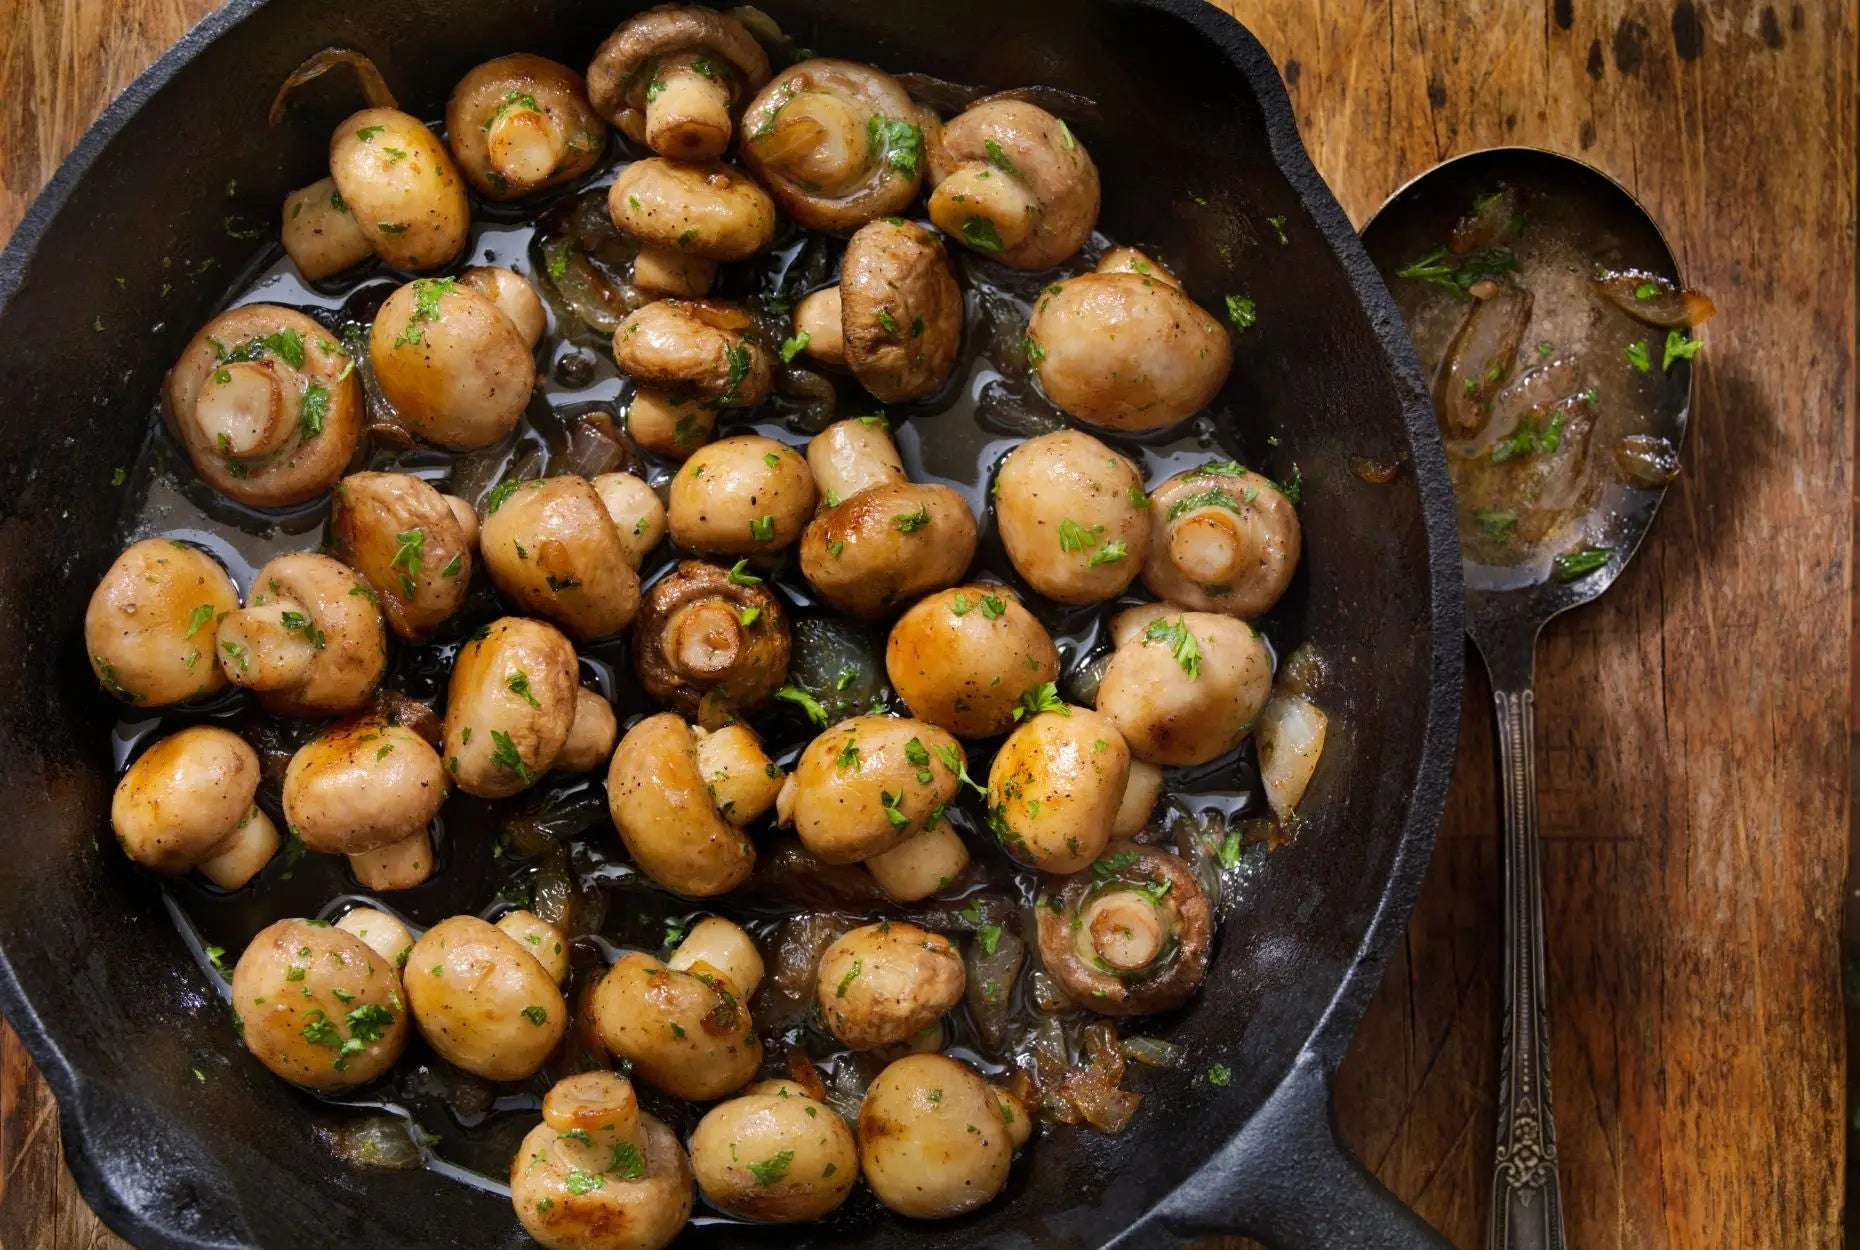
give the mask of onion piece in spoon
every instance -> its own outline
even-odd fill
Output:
[[[1681,289],[1663,276],[1640,270],[1604,271],[1599,272],[1594,281],[1597,292],[1632,317],[1652,325],[1670,328],[1691,328],[1700,325],[1715,314],[1715,306],[1710,297],[1697,290]]]

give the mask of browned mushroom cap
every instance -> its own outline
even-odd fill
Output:
[[[239,607],[238,590],[216,559],[184,542],[148,538],[129,547],[118,556],[91,595],[84,622],[86,652],[99,681],[112,696],[136,706],[157,707],[216,692],[225,684],[217,663],[217,625],[222,618]]]
[[[732,106],[767,81],[769,70],[766,52],[736,19],[699,6],[667,4],[640,13],[618,28],[598,49],[588,72],[589,95],[595,109],[630,137],[665,155],[685,160],[705,160],[719,155],[730,141]]]
[[[368,702],[385,671],[387,630],[373,593],[347,567],[327,555],[294,552],[269,561],[255,576],[246,608],[227,614],[219,628],[219,663],[230,682],[257,691],[264,706],[277,715],[330,716],[358,710]]]
[[[423,738],[378,716],[365,716],[330,727],[295,752],[287,768],[281,795],[288,824],[311,851],[349,855],[370,851],[423,836],[451,789],[438,754]]]
[[[120,846],[131,859],[154,872],[175,875],[197,867],[223,888],[238,889],[267,862],[280,844],[274,825],[253,803],[261,773],[257,754],[249,744],[225,729],[193,725],[155,743],[133,763],[116,787],[112,804],[112,824]]]
[[[346,270],[373,255],[373,251],[331,178],[325,178],[289,194],[283,204],[280,242],[304,278],[314,282]]]
[[[755,844],[720,810],[700,746],[688,724],[672,713],[660,713],[637,722],[627,733],[610,759],[607,781],[609,811],[621,839],[640,870],[659,885],[685,896],[706,897],[729,892],[747,879],[755,867]]]
[[[494,497],[481,526],[480,553],[497,589],[524,610],[554,622],[574,638],[591,639],[614,635],[631,622],[639,606],[639,582],[613,518],[595,488],[585,479],[570,474],[524,482],[514,490]]]
[[[1089,869],[1064,878],[1051,878],[1035,910],[1040,950],[1046,969],[1075,1003],[1099,1014],[1121,1016],[1148,1014],[1178,1006],[1189,998],[1205,977],[1213,930],[1212,908],[1193,872],[1180,858],[1155,847],[1114,840]]]
[[[689,398],[670,392],[642,388],[636,392],[625,413],[627,435],[644,451],[679,462],[710,441],[715,431],[718,410],[702,400]]]
[[[1151,496],[1150,515],[1158,530],[1142,572],[1144,584],[1160,598],[1192,609],[1250,619],[1263,614],[1280,599],[1296,570],[1301,550],[1301,527],[1295,506],[1270,479],[1231,462],[1212,462],[1201,469],[1178,474],[1161,484]]]
[[[790,645],[788,627],[780,600],[759,583],[704,562],[683,561],[648,591],[633,639],[634,661],[642,686],[650,696],[708,729],[717,729],[762,706],[787,679]]]
[[[606,126],[589,104],[581,77],[564,65],[535,55],[519,54],[497,58],[475,67],[459,82],[446,106],[447,141],[462,173],[478,192],[493,200],[511,200],[573,180],[596,162],[606,143]]]
[[[715,261],[732,262],[746,259],[768,246],[776,226],[775,207],[765,190],[739,171],[722,163],[691,164],[654,157],[636,161],[623,170],[609,189],[608,211],[617,228],[648,246]]]
[[[862,386],[885,403],[918,399],[947,381],[962,341],[963,301],[942,243],[934,233],[914,223],[889,218],[862,226],[847,244],[840,283],[844,359]]]
[[[452,260],[465,244],[470,226],[470,205],[463,181],[444,144],[417,118],[393,108],[369,108],[353,114],[337,127],[330,144],[330,174],[349,212],[375,254],[399,270],[431,270]]]
[[[681,397],[702,400],[716,408],[753,407],[768,395],[771,367],[766,350],[745,335],[753,320],[739,306],[713,301],[662,299],[631,313],[614,334],[613,348],[617,366],[643,390],[678,393]]]
[[[552,767],[567,742],[579,707],[578,664],[573,646],[559,630],[540,621],[506,616],[491,623],[459,649],[449,683],[444,731],[446,766],[460,789],[479,798],[502,798],[527,788]]]
[[[366,472],[351,475],[338,484],[331,515],[334,554],[372,585],[391,627],[401,638],[420,642],[458,609],[467,594],[473,566],[471,551],[475,534],[468,532],[453,501],[420,479],[407,474]]]
[[[302,312],[256,303],[227,311],[210,321],[191,340],[166,378],[164,416],[203,480],[215,490],[253,507],[272,508],[302,503],[332,488],[355,452],[362,429],[362,397],[350,357],[323,327]]]
[[[977,537],[975,518],[964,498],[943,484],[900,483],[873,487],[819,513],[803,534],[800,552],[802,572],[824,601],[844,612],[866,618],[881,617],[923,595],[960,581],[974,554]]]
[[[490,445],[508,434],[522,415],[536,378],[532,345],[500,305],[477,284],[449,278],[417,279],[392,293],[375,316],[370,335],[371,364],[382,391],[416,435],[452,449],[471,449]]]
[[[929,199],[929,214],[939,229],[977,251],[1018,269],[1048,269],[1076,253],[1095,227],[1100,203],[1099,173],[1086,151],[1063,121],[1023,99],[992,98],[978,103],[942,126],[940,159],[951,163]]]
[[[876,218],[899,212],[915,199],[922,175],[923,157],[917,107],[897,81],[873,66],[837,59],[814,59],[790,67],[767,84],[746,109],[743,118],[742,158],[788,214],[807,228],[846,235]]]

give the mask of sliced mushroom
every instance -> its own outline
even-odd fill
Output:
[[[1151,516],[1145,500],[1143,477],[1130,461],[1090,435],[1074,430],[1062,430],[1027,440],[1010,452],[1000,467],[994,488],[996,519],[1004,547],[1017,572],[1042,595],[1069,605],[1102,602],[1121,595],[1135,578],[1150,550]]]
[[[422,641],[464,603],[472,573],[477,520],[464,500],[444,495],[420,479],[407,474],[366,472],[349,475],[336,488],[330,520],[334,554],[370,584],[394,633],[410,641]]]
[[[642,244],[635,262],[635,283],[644,290],[682,297],[702,296],[710,289],[717,263],[746,260],[767,246],[776,229],[775,205],[759,185],[732,167],[718,163],[696,165],[656,158],[636,161],[621,171],[608,192],[608,211],[616,227]]]
[[[755,865],[755,847],[740,830],[774,802],[774,783],[779,784],[780,770],[761,755],[759,745],[747,729],[718,731],[732,736],[720,742],[718,757],[706,763],[702,742],[676,714],[664,713],[641,720],[628,731],[612,758],[608,774],[609,811],[620,837],[641,872],[670,891],[691,897],[707,897],[728,892],[747,879]],[[737,790],[730,784],[733,775],[751,783]],[[763,773],[763,785],[754,784],[754,773]]]
[[[735,556],[756,556],[776,553],[794,544],[814,512],[817,496],[808,462],[791,447],[760,435],[738,435],[707,445],[690,456],[671,482],[668,515],[672,540],[687,550]]]
[[[1296,570],[1301,552],[1301,527],[1296,507],[1272,480],[1231,462],[1212,462],[1202,468],[1175,475],[1159,486],[1150,499],[1150,516],[1158,535],[1143,567],[1143,583],[1160,598],[1200,611],[1222,613],[1245,619],[1259,617],[1280,599]]]
[[[807,850],[826,864],[855,863],[892,850],[943,821],[946,807],[956,799],[967,758],[954,738],[934,725],[904,718],[873,715],[849,718],[816,737],[805,750],[778,799],[782,822],[791,824]]]
[[[1205,975],[1213,934],[1213,910],[1194,873],[1180,858],[1156,847],[1114,840],[1088,870],[1049,884],[1035,910],[1043,965],[1072,1001],[1098,1014],[1118,1016],[1150,1014],[1179,1006],[1193,994]]]
[[[943,245],[933,231],[892,217],[862,225],[847,244],[839,286],[808,295],[795,310],[796,334],[806,331],[805,350],[816,359],[849,367],[863,387],[885,403],[905,402],[933,392],[948,380],[962,343],[963,301]]]
[[[1168,767],[1206,763],[1235,748],[1245,737],[1271,691],[1271,658],[1254,630],[1232,617],[1176,610],[1172,605],[1148,605],[1121,614],[1112,624],[1118,643],[1097,690],[1096,707],[1113,722],[1137,758]]]
[[[274,558],[255,575],[247,606],[222,618],[219,628],[219,664],[231,683],[256,691],[268,711],[287,716],[334,716],[358,710],[369,702],[386,669],[386,627],[372,591],[345,566],[328,556],[299,552]]]
[[[376,255],[394,268],[414,272],[437,268],[451,261],[465,245],[470,225],[470,206],[463,181],[443,143],[417,118],[391,108],[369,108],[353,114],[337,127],[332,137],[329,156],[331,176],[351,217]]]
[[[899,82],[875,67],[847,60],[812,59],[793,66],[769,80],[743,113],[742,158],[787,214],[809,229],[847,235],[871,220],[901,212],[916,196],[923,173],[923,140],[916,106]]]
[[[316,921],[284,918],[261,930],[241,953],[230,983],[235,1025],[250,1053],[278,1077],[309,1089],[327,1091],[362,1085],[385,1073],[402,1054],[410,1032],[401,999],[401,983],[393,965],[352,934]]]
[[[1094,163],[1065,122],[1026,100],[997,97],[983,100],[941,126],[939,161],[941,175],[929,200],[929,216],[942,232],[979,252],[1020,270],[1047,269],[1076,254],[1096,225],[1100,201],[1099,175]]]
[[[821,956],[816,979],[816,1000],[823,1018],[837,1039],[855,1050],[903,1042],[937,1020],[962,1000],[966,979],[961,955],[947,938],[902,921],[885,921],[853,929],[831,943]]]
[[[904,613],[893,626],[885,648],[889,682],[914,715],[963,738],[986,738],[1007,732],[1025,713],[1025,703],[1059,676],[1059,656],[1050,636],[1008,587],[990,583],[973,583],[927,596]]]
[[[215,659],[219,620],[239,607],[237,589],[221,565],[204,551],[173,539],[147,539],[129,546],[114,560],[90,598],[84,621],[85,649],[103,689],[121,701],[140,707],[159,707],[218,692],[226,684]]]
[[[666,511],[656,492],[641,478],[631,473],[618,472],[599,475],[592,482],[619,534],[630,566],[637,571],[646,556],[664,537],[667,531]]]
[[[459,649],[449,682],[444,733],[446,767],[461,790],[480,798],[502,798],[527,788],[554,765],[569,738],[578,711],[578,665],[572,644],[558,629],[539,621],[507,616],[491,623]]]
[[[1005,741],[991,764],[988,787],[989,826],[1005,851],[1016,860],[1046,872],[1069,873],[1088,867],[1108,843],[1129,782],[1130,752],[1122,736],[1110,720],[1092,710],[1061,705],[1027,718]]]
[[[606,126],[589,104],[582,78],[566,66],[531,54],[503,56],[476,66],[458,82],[446,107],[446,130],[452,153],[463,175],[480,194],[497,201],[513,200],[574,180],[596,164],[606,144]]]
[[[536,376],[531,342],[491,296],[457,278],[417,279],[394,292],[377,312],[370,335],[371,362],[382,392],[418,436],[451,449],[474,449],[498,442],[515,426],[528,403]]]
[[[288,825],[310,851],[349,856],[364,886],[376,890],[405,889],[424,881],[433,868],[429,827],[451,790],[441,760],[432,746],[412,731],[370,715],[330,727],[304,745],[290,759],[283,785],[283,808]]]
[[[536,1073],[562,1038],[568,1024],[566,1004],[553,978],[520,942],[477,916],[457,915],[441,921],[423,933],[410,952],[405,984],[409,1009],[422,1036],[438,1055],[459,1068],[490,1081],[517,1081]]]
[[[298,311],[261,303],[228,310],[207,323],[190,341],[165,379],[164,419],[204,481],[215,490],[252,507],[277,508],[305,502],[332,488],[357,449],[362,427],[362,395],[349,355],[320,324]]]
[[[156,742],[133,763],[116,786],[110,815],[117,842],[131,859],[153,872],[176,876],[196,868],[222,889],[240,889],[270,860],[282,843],[275,826],[254,801],[261,774],[257,753],[245,741],[227,730],[193,725]]]
[[[666,156],[691,162],[714,158],[726,148],[732,133],[732,113],[739,102],[767,82],[769,67],[765,51],[737,20],[698,5],[665,4],[636,15],[616,30],[597,50],[588,73],[589,94],[595,109],[631,138]]]
[[[590,482],[580,477],[564,475],[523,482],[491,496],[481,528],[480,549],[485,565],[499,591],[523,610],[553,622],[574,638],[588,640],[615,635],[635,618],[640,599],[639,581],[625,544],[603,499]]]
[[[304,279],[315,282],[347,270],[374,255],[368,239],[356,222],[332,179],[326,177],[285,196],[280,237],[283,248]]]
[[[649,590],[632,641],[634,663],[642,688],[654,699],[709,729],[716,729],[760,708],[787,679],[790,645],[788,625],[781,601],[752,575],[696,561],[683,561]]]
[[[1028,353],[1043,391],[1061,408],[1083,422],[1122,432],[1143,432],[1173,425],[1205,407],[1220,392],[1232,365],[1232,344],[1221,323],[1169,281],[1131,271],[1126,257],[1123,268],[1080,275],[1048,287],[1036,305],[1028,330]]]
[[[635,1076],[674,1096],[695,1101],[711,1101],[738,1090],[754,1076],[763,1054],[744,996],[725,976],[706,970],[677,971],[646,954],[623,955],[598,983],[589,1004],[595,1028],[605,1048],[630,1062]]]

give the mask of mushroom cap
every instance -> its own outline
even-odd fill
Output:
[[[918,398],[940,387],[949,377],[963,338],[963,298],[939,236],[917,224],[895,219],[881,219],[862,226],[847,243],[840,282],[844,358],[861,385],[884,403],[896,403]]]
[[[664,713],[645,718],[629,729],[613,755],[607,777],[610,814],[623,843],[643,874],[666,888],[688,897],[708,897],[728,892],[747,879],[755,866],[755,845],[720,814],[699,764],[690,727],[674,713]]]
[[[215,658],[218,619],[239,608],[237,589],[223,567],[210,555],[185,543],[166,539],[145,539],[120,552],[92,593],[84,620],[85,649],[98,678],[110,694],[135,706],[156,707],[219,691],[225,683]]]
[[[111,813],[116,839],[130,858],[152,871],[174,876],[189,871],[229,838],[254,809],[253,804],[261,774],[257,752],[235,733],[209,726],[190,726],[156,742],[131,765],[114,790]]]
[[[1212,907],[1195,874],[1181,858],[1156,847],[1125,841],[1112,841],[1089,869],[1064,878],[1049,878],[1035,912],[1042,963],[1072,1001],[1099,1014],[1121,1016],[1149,1014],[1178,1006],[1193,994],[1205,975],[1214,931]],[[1092,955],[1092,931],[1082,915],[1094,900],[1122,890],[1157,913],[1165,945],[1154,961],[1121,976],[1108,970],[1110,965]]]
[[[700,1186],[710,1203],[740,1217],[777,1223],[795,1223],[821,1219],[841,1205],[858,1181],[857,1147],[850,1127],[832,1108],[809,1097],[784,1091],[780,1094],[749,1092],[714,1106],[701,1119],[691,1135],[692,1164]],[[762,1168],[764,1161],[786,1157],[789,1165],[779,1170]]]
[[[957,1216],[991,1201],[1006,1184],[1012,1163],[1012,1142],[992,1089],[967,1065],[938,1054],[913,1054],[895,1060],[872,1081],[857,1119],[862,1173],[877,1199],[886,1207],[907,1217],[929,1219]]]
[[[614,333],[613,349],[617,366],[642,389],[677,392],[710,402],[713,407],[753,407],[767,395],[772,371],[767,351],[745,335],[753,320],[738,306],[716,301],[661,299],[632,312]]]
[[[332,504],[331,527],[336,555],[373,587],[390,626],[402,638],[419,642],[460,608],[468,592],[473,566],[472,541],[447,497],[418,477],[400,473],[364,472],[349,475],[338,484]]]
[[[331,726],[294,753],[287,767],[283,787],[283,806],[287,822],[310,851],[350,855],[379,849],[423,832],[442,807],[450,788],[442,762],[432,747],[414,732],[377,717],[366,716]]]
[[[719,440],[696,450],[674,476],[669,493],[669,531],[675,543],[689,550],[728,555],[751,556],[774,553],[794,544],[813,514],[817,498],[811,472],[803,455],[786,445],[760,435],[744,434]]]
[[[370,332],[371,361],[381,390],[417,436],[451,449],[475,449],[498,441],[514,428],[528,403],[536,377],[533,351],[517,326],[489,296],[455,278],[416,279],[398,289],[380,306]]]
[[[578,663],[572,643],[554,626],[528,618],[504,617],[489,624],[458,650],[448,687],[444,735],[446,765],[460,789],[479,798],[503,798],[529,787],[554,764],[568,738],[578,704]]]
[[[1001,464],[993,490],[997,527],[1013,568],[1040,594],[1063,603],[1084,604],[1114,599],[1131,585],[1151,548],[1151,510],[1145,502],[1143,476],[1132,462],[1087,433],[1068,429],[1033,437],[1012,450]]]
[[[322,923],[295,918],[279,920],[256,934],[241,954],[231,978],[231,1003],[241,1036],[251,1054],[278,1077],[310,1089],[325,1090],[349,1087],[371,1081],[392,1066],[404,1049],[410,1029],[400,996],[401,982],[393,964],[351,933]]]
[[[837,1039],[856,1050],[903,1042],[961,1002],[967,979],[961,955],[947,938],[904,921],[886,921],[855,928],[839,937],[822,952],[816,978],[816,1002]]]
[[[1025,608],[1011,588],[991,583],[974,583],[928,595],[908,609],[893,626],[886,645],[887,678],[914,716],[938,725],[963,738],[984,738],[1007,732],[1014,724],[1022,696],[1059,677],[1059,655],[1045,627]]]
[[[959,792],[959,770],[966,757],[954,738],[935,724],[899,717],[868,715],[845,719],[814,738],[796,763],[783,809],[805,847],[814,857],[828,864],[854,863],[893,849],[938,821]]]
[[[351,115],[337,127],[330,142],[330,173],[353,219],[377,255],[397,269],[416,271],[443,266],[458,254],[469,232],[471,213],[465,185],[445,146],[419,119],[392,108],[368,108]]]
[[[574,638],[591,639],[613,636],[633,620],[640,598],[638,578],[614,521],[593,485],[584,478],[566,474],[526,481],[483,518],[479,547],[484,562],[498,590],[524,611],[552,621]]]
[[[608,211],[616,228],[644,243],[694,257],[725,262],[743,261],[766,247],[777,229],[775,204],[758,184],[738,170],[720,162],[696,164],[651,157],[632,162],[616,178],[608,193]]]
[[[1157,533],[1142,570],[1144,584],[1158,597],[1198,611],[1215,612],[1248,619],[1262,615],[1280,599],[1296,571],[1302,547],[1301,526],[1296,507],[1272,479],[1229,463],[1213,462],[1213,466],[1178,474],[1161,484],[1151,496],[1149,512]]]
[[[190,341],[166,376],[164,417],[203,480],[217,492],[256,508],[279,508],[305,502],[332,488],[354,455],[362,432],[362,393],[348,354],[321,324],[294,309],[252,303],[213,317]]]
[[[621,957],[600,979],[588,1004],[596,1031],[607,1050],[632,1062],[632,1075],[676,1097],[692,1101],[713,1101],[742,1088],[756,1073],[764,1053],[744,998],[727,978],[707,972],[673,970],[648,954],[632,953]]]
[[[613,32],[596,51],[587,76],[590,101],[597,112],[624,131],[623,113],[643,108],[651,76],[646,70],[654,59],[686,52],[707,52],[724,59],[743,94],[758,90],[769,78],[768,54],[736,19],[699,5],[663,4],[635,15]]]
[[[466,73],[453,90],[446,109],[447,138],[461,173],[480,194],[497,201],[511,200],[571,181],[596,164],[608,138],[604,120],[592,110],[581,75],[563,64],[532,54],[513,54],[486,61]],[[535,135],[525,135],[526,147],[555,155],[550,168],[539,177],[514,179],[498,170],[494,157],[493,128],[514,110],[537,118]]]
[[[881,617],[924,594],[946,587],[961,579],[974,556],[977,534],[975,518],[964,497],[941,483],[898,482],[869,488],[818,514],[804,532],[800,548],[800,565],[807,580],[827,603],[841,611],[867,619]]]
[[[1047,872],[1076,872],[1090,865],[1110,839],[1129,779],[1130,755],[1125,741],[1107,717],[1082,706],[1029,715],[1005,740],[991,764],[987,799],[991,825],[1004,850],[1014,859]]]
[[[1136,758],[1168,767],[1207,763],[1240,745],[1270,693],[1272,676],[1271,658],[1254,630],[1244,623],[1223,615],[1180,611],[1172,605],[1144,605],[1121,614],[1113,623],[1113,633],[1120,639],[1100,682],[1096,707],[1115,724]],[[1125,619],[1135,612],[1142,623],[1131,628]]]
[[[1077,253],[1096,225],[1100,204],[1100,178],[1094,162],[1064,122],[1032,103],[1014,98],[993,97],[979,101],[941,126],[939,161],[949,161],[948,173],[977,164],[992,177],[1013,179],[1021,185],[1035,209],[1025,237],[1017,244],[985,253],[1014,268],[1029,270],[1049,268]],[[964,238],[967,214],[945,197],[932,194],[932,218],[953,237]]]
[[[332,178],[326,177],[288,194],[283,201],[280,243],[303,277],[314,282],[333,276],[374,255],[372,248],[343,201]]]
[[[780,599],[761,584],[743,584],[717,565],[686,559],[649,589],[632,639],[634,664],[642,686],[650,697],[712,730],[761,707],[787,679],[790,650],[789,629]]]
[[[567,1006],[554,979],[520,942],[477,916],[454,915],[427,929],[410,952],[405,983],[408,1005],[421,1034],[441,1057],[466,1071],[493,1081],[521,1080],[537,1071],[555,1048],[567,1027]]]
[[[646,1174],[637,1180],[613,1174],[586,1174],[562,1156],[567,1145],[554,1125],[540,1123],[524,1138],[511,1163],[510,1184],[514,1208],[525,1229],[546,1250],[661,1250],[684,1228],[694,1205],[694,1186],[690,1164],[676,1134],[655,1116],[642,1112],[637,1116],[644,1143],[640,1153]]]
[[[274,558],[255,575],[244,614],[282,600],[294,601],[308,621],[301,631],[317,640],[305,680],[296,687],[261,691],[261,702],[272,713],[289,716],[331,716],[353,711],[368,703],[386,670],[387,632],[381,611],[364,583],[359,582],[351,569],[330,557],[315,553],[293,553]],[[235,663],[222,646],[221,665],[231,679],[238,681]]]

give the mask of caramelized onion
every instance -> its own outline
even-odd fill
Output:
[[[1350,460],[1351,471],[1361,480],[1369,484],[1384,485],[1393,481],[1400,467],[1399,460],[1383,462],[1363,456],[1353,456]]]
[[[1475,200],[1472,211],[1455,223],[1449,242],[1449,250],[1456,255],[1465,255],[1479,251],[1507,245],[1517,238],[1523,222],[1517,189],[1512,187],[1504,188]]]
[[[1646,490],[1660,490],[1674,480],[1679,470],[1678,450],[1665,439],[1656,436],[1636,434],[1624,437],[1611,448],[1611,458],[1622,480],[1628,484]]]
[[[970,1013],[984,1047],[999,1051],[1009,1040],[1015,984],[1026,958],[1027,946],[1014,927],[999,926],[991,928],[965,944],[966,986],[965,995]]]
[[[1594,280],[1598,293],[1632,317],[1649,324],[1669,328],[1691,328],[1700,325],[1715,314],[1715,305],[1708,295],[1693,289],[1681,289],[1665,277],[1645,271],[1601,271]]]
[[[1475,299],[1442,360],[1436,383],[1436,407],[1447,439],[1469,439],[1483,432],[1492,416],[1492,402],[1511,375],[1517,351],[1530,320],[1533,298],[1529,291],[1512,283],[1502,284],[1490,298]]]
[[[372,1114],[345,1120],[333,1126],[319,1125],[313,1129],[314,1136],[336,1158],[355,1166],[393,1170],[409,1169],[421,1166],[424,1153],[412,1136],[417,1130],[409,1123],[395,1116],[384,1114]]]
[[[1107,1135],[1117,1135],[1125,1127],[1141,1102],[1141,1095],[1119,1088],[1127,1065],[1119,1047],[1115,1024],[1107,1021],[1088,1026],[1084,1031],[1080,1048],[1083,1065],[1068,1074],[1057,1088],[1057,1100],[1069,1105],[1083,1121]]]
[[[279,87],[269,110],[268,124],[275,128],[282,120],[289,96],[300,86],[338,67],[347,66],[354,71],[368,107],[398,109],[398,102],[371,58],[355,49],[335,45],[314,53],[297,66]]]

